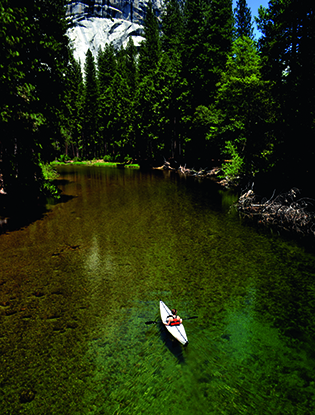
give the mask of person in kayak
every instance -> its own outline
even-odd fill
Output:
[[[169,315],[167,318],[167,323],[163,323],[166,325],[172,325],[170,326],[180,325],[182,323],[182,319],[177,315],[177,310],[175,309],[171,309],[172,315]]]

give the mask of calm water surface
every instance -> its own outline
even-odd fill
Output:
[[[0,235],[0,414],[109,414],[154,415],[233,414],[313,414],[315,410],[315,257],[295,244],[270,235],[264,235],[241,223],[228,207],[236,199],[231,193],[219,191],[213,183],[208,181],[200,183],[192,178],[186,179],[158,171],[145,174],[135,170],[120,170],[97,167],[60,167],[60,187],[67,198],[50,208],[43,218],[20,230]],[[186,349],[170,338],[162,324],[145,325],[146,321],[158,318],[159,298],[171,307],[176,306],[181,317],[199,316],[184,323],[190,343]]]

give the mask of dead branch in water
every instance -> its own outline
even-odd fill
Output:
[[[155,167],[155,169],[162,170],[169,170],[176,171],[182,175],[199,177],[202,178],[213,177],[217,177],[218,175],[221,171],[220,167],[207,168],[201,168],[198,170],[193,169],[195,168],[187,168],[185,163],[185,166],[179,165],[179,167],[172,167],[171,163],[165,160],[163,165],[160,167]]]
[[[239,199],[237,205],[238,211],[248,217],[256,218],[261,224],[282,229],[287,231],[305,235],[310,235],[315,236],[315,200],[310,198],[305,197],[299,198],[301,192],[298,188],[293,188],[287,192],[282,193],[275,197],[275,190],[269,200],[266,199],[259,202],[253,190],[249,190],[242,194]]]

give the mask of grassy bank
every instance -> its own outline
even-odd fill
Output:
[[[96,166],[111,167],[120,168],[124,167],[125,168],[132,168],[136,169],[141,167],[137,164],[131,164],[115,162],[109,162],[101,160],[93,160],[79,161],[69,160],[64,162],[55,160],[57,161],[50,162],[52,166],[59,165],[79,165]]]

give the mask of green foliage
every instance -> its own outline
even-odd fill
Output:
[[[176,0],[169,0],[165,2],[165,6],[162,15],[162,34],[161,39],[163,52],[167,54],[171,60],[175,60],[177,61],[181,59],[181,57],[183,46],[183,29],[184,25],[183,18],[183,11],[180,2]]]
[[[40,162],[39,165],[41,169],[42,174],[42,178],[40,181],[40,189],[41,193],[45,195],[47,197],[52,197],[59,200],[60,196],[58,188],[51,182],[56,179],[60,176],[54,168],[53,164]]]
[[[237,38],[242,37],[247,37],[253,40],[254,36],[253,22],[252,20],[251,9],[249,8],[246,0],[237,0],[236,4],[236,8],[234,9],[235,25],[235,32]]]
[[[45,180],[54,180],[58,178],[59,176],[59,175],[52,164],[48,163],[41,163],[39,164],[42,170],[42,173]]]
[[[58,159],[59,162],[64,163],[72,159],[66,154],[61,154]]]
[[[171,157],[181,158],[183,154],[184,107],[186,103],[184,97],[186,82],[182,77],[183,31],[184,26],[182,5],[176,0],[170,0],[165,3],[165,8],[162,15],[162,34],[161,39],[162,43],[163,55],[159,66],[158,79],[158,99],[160,104],[159,113],[159,122],[160,150],[167,154],[170,152]]]
[[[127,43],[125,51],[124,62],[125,72],[128,86],[132,94],[136,89],[137,87],[138,78],[137,61],[137,50],[132,39],[132,37],[129,37],[128,43]]]
[[[313,160],[315,155],[315,142],[314,138],[315,132],[315,51],[313,45],[315,41],[315,2],[300,2],[293,0],[270,0],[267,8],[261,7],[256,21],[262,33],[259,45],[263,61],[263,74],[266,79],[270,79],[274,81],[272,90],[273,98],[277,102],[278,110],[274,127],[277,137],[277,145],[275,149],[277,156],[277,167],[279,171],[285,171],[295,177],[291,179],[296,180],[296,173],[301,171],[301,182],[305,171],[305,165],[308,165],[308,173],[315,173]],[[288,141],[287,137],[299,137],[299,141],[292,139]],[[294,165],[295,169],[289,167]]]
[[[97,148],[99,111],[99,94],[95,63],[94,58],[90,49],[87,50],[84,68],[84,81],[83,104],[83,127],[82,136],[83,156],[90,158],[96,156],[98,152]]]
[[[116,52],[112,44],[106,44],[104,50],[100,48],[98,52],[97,61],[97,65],[98,69],[97,72],[97,76],[99,91],[101,98],[105,94],[107,89],[109,88],[115,74],[117,67],[116,56]]]
[[[273,103],[270,92],[270,83],[262,79],[260,71],[261,65],[260,58],[254,42],[250,38],[244,37],[236,40],[233,45],[231,53],[227,60],[226,69],[222,74],[221,81],[218,85],[218,91],[215,104],[210,108],[209,123],[209,132],[207,137],[210,141],[216,142],[222,152],[226,142],[232,142],[240,155],[244,160],[244,171],[248,174],[252,174],[262,169],[266,169],[268,164],[266,153],[270,155],[273,141],[273,137],[271,133],[273,117]]]
[[[22,189],[24,193],[30,193],[30,189],[36,193],[40,179],[39,154],[41,159],[46,159],[50,157],[52,151],[51,138],[55,138],[58,131],[59,116],[64,87],[64,73],[68,57],[68,40],[66,36],[67,24],[65,17],[65,1],[61,0],[52,1],[31,2],[24,7],[7,0],[2,0],[0,6],[0,40],[1,44],[0,71],[0,121],[1,139],[0,148],[1,170],[6,190],[10,193],[15,193]]]
[[[239,179],[241,174],[242,174],[244,161],[242,157],[240,157],[235,145],[230,141],[229,140],[226,144],[225,149],[225,153],[232,158],[228,161],[222,164],[222,167],[223,175],[220,175],[220,178],[225,178],[229,180],[227,181],[233,182]]]
[[[293,0],[270,0],[267,9],[260,8],[257,22],[262,34],[258,50],[253,38],[251,12],[245,0],[238,0],[234,11],[235,27],[233,32],[232,0],[187,0],[183,3],[176,0],[166,0],[160,23],[156,18],[151,1],[147,5],[143,41],[138,53],[131,37],[125,47],[117,51],[112,44],[99,48],[96,64],[90,49],[86,55],[83,78],[80,62],[76,62],[69,48],[66,33],[68,25],[65,15],[65,0],[44,0],[19,8],[8,0],[1,0],[0,5],[0,40],[2,46],[0,60],[0,117],[1,139],[0,146],[1,172],[7,189],[26,188],[43,176],[38,162],[58,158],[64,161],[70,158],[117,160],[176,157],[192,165],[207,165],[209,158],[220,158],[228,150],[232,161],[226,164],[224,171],[227,176],[250,175],[266,171],[275,166],[280,170],[289,171],[294,163],[302,173],[309,170],[315,155],[315,80],[315,54],[313,46],[315,39],[315,6]],[[293,134],[302,139],[288,140]]]
[[[185,108],[189,140],[186,148],[186,152],[193,160],[200,157],[200,152],[204,154],[205,149],[207,145],[206,140],[206,134],[203,128],[192,121],[197,107],[202,106],[208,107],[213,103],[217,89],[216,85],[220,78],[221,73],[225,66],[228,53],[230,52],[233,34],[233,24],[232,1],[228,0],[214,0],[210,2],[203,0],[189,0],[185,1],[184,18],[183,75],[188,84],[188,93],[187,108]]]
[[[83,119],[82,115],[83,95],[83,80],[80,63],[75,60],[71,50],[69,56],[69,61],[65,72],[66,78],[64,96],[62,108],[60,114],[60,125],[61,139],[58,143],[62,152],[73,157],[79,157],[79,149],[81,145],[81,140]]]
[[[146,13],[144,23],[144,40],[141,42],[139,54],[139,72],[141,77],[148,76],[156,70],[158,63],[161,57],[161,43],[160,39],[158,22],[153,10],[152,2],[153,1],[149,0],[147,4]]]
[[[51,197],[55,199],[59,199],[60,197],[59,191],[57,187],[49,181],[47,180],[41,182],[40,189],[41,193],[45,195],[47,197]]]

